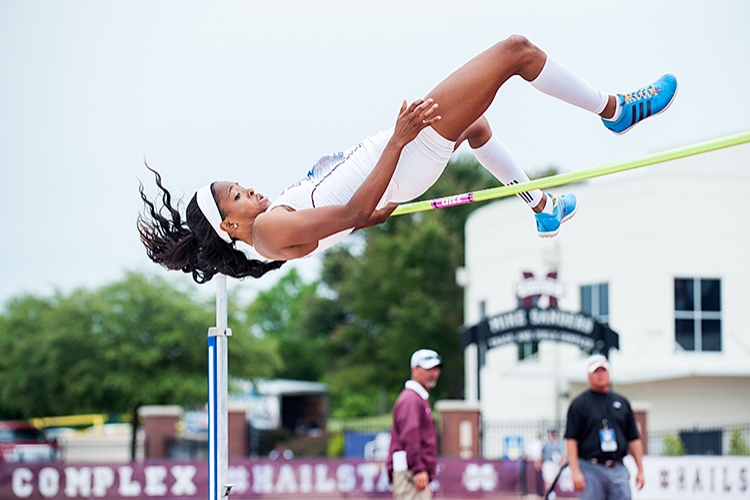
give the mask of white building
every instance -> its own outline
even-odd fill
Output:
[[[555,270],[566,292],[559,300],[560,311],[585,312],[607,323],[619,336],[619,349],[610,350],[613,389],[627,397],[635,407],[646,411],[649,431],[674,430],[750,421],[750,145],[746,144],[554,189],[554,193],[573,192],[580,200],[577,216],[565,224],[557,237],[546,241],[536,235],[533,216],[518,198],[496,202],[477,210],[466,223],[466,265],[458,274],[465,291],[465,326],[475,325],[483,319],[518,308],[515,288],[526,270],[541,278]],[[571,399],[586,388],[585,359],[589,354],[570,344],[545,341],[526,348],[513,344],[488,349],[479,370],[476,343],[465,349],[466,401],[479,404],[484,420],[564,419]]]

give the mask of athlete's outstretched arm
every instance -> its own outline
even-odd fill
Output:
[[[285,260],[302,257],[316,249],[319,240],[341,231],[365,225],[370,221],[377,206],[390,182],[399,160],[403,148],[417,136],[421,130],[440,120],[440,115],[436,115],[437,104],[429,99],[416,101],[407,107],[405,100],[402,105],[393,134],[373,170],[368,176],[346,204],[321,207],[296,211],[289,211],[280,207],[260,215],[256,219],[253,226],[253,245],[264,255],[270,258]]]
[[[354,231],[363,229],[384,223],[393,212],[400,205],[392,201],[383,208],[376,210],[372,213],[370,218],[367,223],[355,227]]]

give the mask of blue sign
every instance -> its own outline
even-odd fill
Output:
[[[506,436],[504,439],[504,453],[503,458],[509,460],[519,460],[523,458],[523,436]]]
[[[344,436],[344,455],[348,458],[364,458],[370,460],[386,460],[390,443],[390,436],[389,432],[372,433],[346,432]]]

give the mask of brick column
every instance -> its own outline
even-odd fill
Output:
[[[455,457],[467,459],[481,457],[481,452],[479,435],[480,418],[479,404],[458,400],[437,401],[435,408],[440,413],[440,456]]]
[[[643,410],[634,410],[634,415],[638,429],[640,433],[643,445],[644,454],[648,454],[648,439],[647,416],[647,411]]]
[[[176,439],[177,435],[177,427],[182,415],[182,411],[181,406],[171,405],[155,406],[141,406],[138,411],[138,416],[145,433],[145,459],[167,458],[167,454],[166,443],[168,439]]]
[[[244,402],[228,402],[228,458],[244,458],[248,456],[248,425],[246,415],[248,405]]]

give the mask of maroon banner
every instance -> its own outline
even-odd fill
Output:
[[[207,462],[149,461],[144,463],[122,464],[66,464],[60,463],[0,464],[0,499],[57,499],[80,498],[124,499],[142,498],[175,499],[206,498],[208,490]],[[311,460],[299,459],[275,461],[246,459],[230,461],[228,482],[234,485],[229,498],[240,499],[386,498],[392,495],[385,463],[355,459],[335,460]],[[445,459],[439,461],[437,477],[430,484],[435,497],[455,497],[474,498],[521,495],[527,484],[524,462]]]

